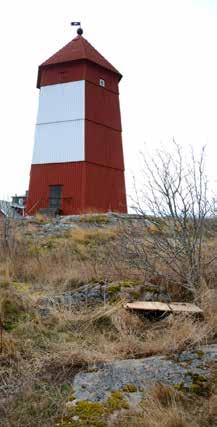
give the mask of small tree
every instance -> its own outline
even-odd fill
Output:
[[[10,243],[9,243],[11,232],[11,222],[14,217],[15,213],[13,209],[11,207],[11,203],[7,201],[3,200],[0,200],[0,208],[3,214],[2,225],[1,235],[0,237],[2,241],[3,247],[5,249],[9,250],[10,248]]]
[[[142,190],[135,193],[134,208],[143,220],[140,225],[124,227],[122,242],[125,254],[131,264],[149,273],[175,281],[194,293],[200,281],[203,266],[202,245],[207,217],[210,211],[210,204],[207,197],[208,183],[205,168],[205,151],[203,147],[197,160],[192,149],[186,158],[182,149],[174,140],[172,151],[157,150],[154,156],[143,155],[144,163],[144,179]]]

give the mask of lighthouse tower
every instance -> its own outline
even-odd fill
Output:
[[[46,213],[59,213],[64,215],[91,212],[127,212],[126,200],[122,143],[118,84],[122,76],[101,54],[96,51],[82,35],[82,31],[79,27],[77,37],[39,66],[37,86],[40,90],[38,113],[35,134],[35,139],[26,212],[31,215],[39,211]]]

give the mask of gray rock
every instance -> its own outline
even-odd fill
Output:
[[[66,292],[60,295],[56,295],[39,299],[38,303],[41,307],[60,308],[64,306],[66,308],[72,308],[77,306],[83,303],[90,305],[101,303],[105,302],[110,298],[105,285],[96,284],[94,285],[90,285],[84,285],[80,287],[76,290],[71,292]]]
[[[39,307],[38,310],[39,315],[42,317],[46,317],[50,315],[50,308],[48,307]]]
[[[184,352],[174,360],[170,360],[163,356],[156,356],[138,360],[132,359],[128,360],[116,361],[110,364],[106,364],[100,369],[94,372],[80,372],[74,377],[73,386],[74,393],[77,400],[101,401],[105,400],[111,392],[122,389],[125,385],[133,384],[141,394],[138,394],[133,397],[134,393],[126,393],[133,399],[137,401],[142,397],[141,390],[147,391],[150,387],[159,382],[170,385],[174,385],[182,383],[184,387],[188,387],[192,384],[194,374],[207,378],[211,370],[207,367],[209,362],[217,362],[217,345],[212,346],[204,346],[199,349],[201,351]]]

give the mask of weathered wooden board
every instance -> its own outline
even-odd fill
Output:
[[[126,308],[134,310],[153,311],[161,311],[163,312],[168,311],[166,312],[171,311],[171,310],[168,304],[160,302],[144,301],[134,301],[136,302],[126,304],[125,307]]]
[[[164,312],[179,313],[183,312],[184,313],[201,314],[204,312],[199,307],[194,304],[182,302],[174,302],[168,303],[149,301],[135,301],[131,303],[128,303],[124,306],[126,309],[146,311],[149,312],[158,312],[156,311]]]
[[[169,307],[171,308],[172,312],[177,312],[194,313],[203,313],[203,310],[201,309],[197,306],[194,304],[188,303],[172,302],[174,303],[169,303]]]

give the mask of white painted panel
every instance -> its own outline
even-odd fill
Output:
[[[40,91],[39,100],[39,107],[38,111],[37,124],[48,123],[71,120],[84,119],[84,110],[85,112],[84,103],[85,83],[82,79],[82,81],[72,82],[46,86],[41,87]]]
[[[35,164],[58,163],[76,161],[84,161],[84,120],[76,120],[76,121],[45,124],[36,125],[34,150],[32,163]]]

